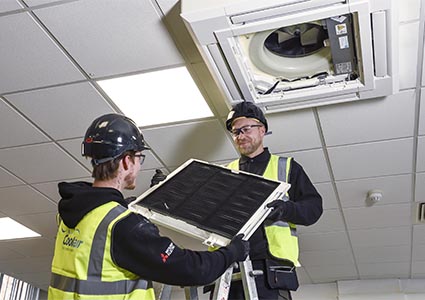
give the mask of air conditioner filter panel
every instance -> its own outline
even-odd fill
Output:
[[[168,227],[172,227],[172,220],[179,220],[199,230],[229,239],[239,233],[250,234],[243,231],[249,226],[245,224],[256,223],[255,218],[261,223],[269,212],[265,207],[265,200],[271,201],[282,196],[289,187],[288,184],[263,178],[263,177],[243,172],[236,172],[218,165],[211,164],[197,160],[190,160],[168,176],[166,180],[152,188],[138,198],[132,205],[135,209],[142,207],[157,215],[167,217],[171,222]]]

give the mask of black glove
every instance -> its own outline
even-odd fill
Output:
[[[154,174],[151,180],[151,184],[150,187],[152,187],[162,181],[166,179],[168,177],[160,169],[156,169]]]
[[[239,234],[235,236],[227,246],[227,248],[235,254],[235,260],[238,261],[244,261],[247,257],[249,254],[250,249],[249,242],[241,239],[244,237],[244,234]]]
[[[276,221],[281,219],[284,214],[286,205],[286,202],[282,200],[274,200],[265,206],[268,208],[274,208],[268,216],[268,220],[269,219]]]

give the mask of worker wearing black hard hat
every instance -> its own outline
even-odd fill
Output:
[[[259,299],[280,300],[291,299],[290,291],[298,289],[298,282],[295,268],[300,265],[298,259],[298,241],[296,233],[296,225],[310,225],[317,222],[322,213],[322,199],[301,166],[291,157],[282,157],[271,154],[263,144],[264,137],[268,131],[268,123],[262,110],[252,102],[244,101],[234,106],[227,116],[226,127],[230,132],[236,146],[241,155],[240,158],[230,163],[228,167],[233,169],[245,171],[266,177],[275,180],[285,181],[292,185],[284,200],[276,200],[267,205],[274,208],[263,224],[257,230],[250,239],[250,256],[254,269],[263,270],[263,275],[256,276],[256,283]],[[232,283],[230,291],[229,299],[244,299],[244,295],[241,281]]]
[[[90,158],[93,166],[93,183],[83,182],[59,183],[59,192],[62,198],[59,202],[59,224],[52,266],[52,276],[47,298],[54,300],[67,299],[127,299],[150,300],[155,298],[152,286],[152,281],[181,286],[193,286],[206,284],[215,281],[233,262],[246,259],[249,249],[248,242],[243,241],[241,236],[235,237],[229,245],[215,252],[189,250],[180,248],[171,239],[159,235],[158,228],[142,216],[129,210],[121,192],[125,189],[134,189],[137,176],[145,157],[142,151],[149,150],[140,131],[132,120],[120,114],[107,114],[95,119],[86,132],[82,145],[82,155]]]

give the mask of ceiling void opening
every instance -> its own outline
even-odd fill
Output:
[[[334,17],[311,21],[259,32],[239,36],[237,40],[242,57],[247,57],[246,63],[246,71],[252,79],[252,86],[258,95],[276,95],[304,88],[357,81],[359,75],[357,67],[356,48],[351,13]]]
[[[218,1],[214,0],[182,0],[182,17],[222,93],[231,106],[243,100],[251,101],[263,108],[267,112],[297,109],[385,96],[396,93],[398,89],[398,21],[394,1],[370,0],[366,1],[330,0],[300,1],[276,0],[275,1],[239,0]]]

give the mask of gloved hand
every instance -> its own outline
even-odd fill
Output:
[[[281,200],[275,200],[266,205],[267,208],[274,208],[268,216],[268,220],[269,219],[276,221],[281,219],[285,211],[286,203],[285,201]]]
[[[249,242],[241,239],[244,237],[244,234],[239,234],[235,236],[227,246],[227,248],[235,254],[236,260],[237,261],[244,261],[247,257],[249,254],[250,249]]]
[[[152,187],[162,181],[166,179],[168,177],[160,169],[156,169],[154,174],[151,180],[151,184],[150,187]]]

